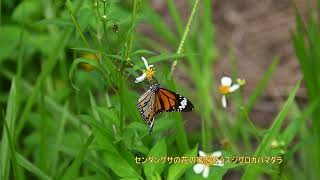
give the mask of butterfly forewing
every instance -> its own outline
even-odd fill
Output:
[[[157,94],[160,96],[160,100],[162,101],[162,108],[167,112],[184,112],[193,111],[193,105],[188,99],[181,95],[167,89],[163,88],[159,88],[159,90]]]

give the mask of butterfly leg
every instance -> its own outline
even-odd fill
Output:
[[[149,135],[151,135],[153,130],[154,121],[154,117],[153,116],[152,120],[149,120],[150,124],[149,125]]]

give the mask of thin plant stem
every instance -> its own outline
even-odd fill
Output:
[[[88,42],[86,38],[82,32],[80,26],[76,20],[73,14],[73,12],[70,5],[70,1],[68,0],[66,2],[66,6],[69,14],[78,32],[79,33],[82,40],[88,48],[90,48],[90,44]]]
[[[181,39],[177,50],[176,53],[176,54],[180,54],[182,53],[184,44],[187,36],[190,30],[191,24],[195,15],[196,11],[199,1],[200,0],[196,0],[193,6],[192,11],[190,15],[186,26]],[[178,61],[179,60],[175,59],[172,64],[171,68],[170,77],[172,77],[173,72],[175,69],[177,65]]]
[[[126,45],[126,49],[124,57],[124,59],[122,60],[126,61],[130,59],[128,59],[131,49],[133,36],[135,24],[136,19],[137,11],[138,0],[134,0],[133,11],[132,13],[131,24],[128,40]]]
[[[137,10],[138,0],[134,0],[132,15],[131,22],[131,27],[129,31],[129,35],[128,38],[127,43],[125,43],[123,58],[123,63],[121,64],[120,71],[120,129],[123,130],[124,130],[125,124],[124,109],[125,99],[124,100],[125,93],[124,86],[125,88],[124,82],[125,84],[124,69],[124,68],[126,61],[130,61],[129,55],[131,50],[133,36],[136,18],[137,14]]]

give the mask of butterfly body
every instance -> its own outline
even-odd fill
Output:
[[[156,115],[164,111],[167,112],[184,112],[193,111],[194,107],[190,101],[186,98],[174,92],[164,88],[161,88],[159,84],[157,83],[149,86],[149,89],[143,94],[139,97],[137,105],[139,110],[145,122],[148,124],[149,128],[149,133],[153,132],[152,131],[154,120],[155,115]]]

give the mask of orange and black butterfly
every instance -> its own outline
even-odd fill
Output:
[[[160,88],[160,86],[158,83],[151,85],[150,84],[149,88],[138,100],[137,106],[145,122],[148,124],[149,128],[149,132],[151,135],[153,129],[154,119],[155,115],[164,111],[167,112],[184,112],[193,111],[194,107],[192,103],[186,98],[174,92],[164,88]]]

